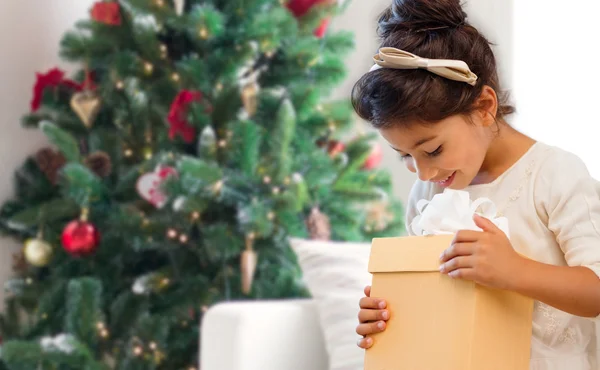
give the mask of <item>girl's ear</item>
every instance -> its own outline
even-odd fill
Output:
[[[483,126],[488,127],[496,124],[496,117],[498,109],[498,100],[497,95],[493,88],[486,85],[483,89],[475,105],[477,108],[477,113],[478,117],[481,121]]]

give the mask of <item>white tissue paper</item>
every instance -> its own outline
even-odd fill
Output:
[[[418,214],[413,220],[410,226],[415,235],[430,235],[453,234],[461,230],[467,230],[482,231],[474,222],[473,217],[475,213],[491,221],[509,237],[509,232],[508,219],[504,217],[497,217],[497,211],[496,206],[489,198],[481,198],[471,201],[469,193],[465,191],[447,189],[442,193],[435,195],[431,201],[422,199],[417,204],[417,210]]]

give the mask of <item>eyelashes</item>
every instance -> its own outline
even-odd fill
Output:
[[[433,152],[425,152],[425,154],[429,157],[435,157],[439,156],[442,152],[443,151],[443,147],[441,144],[440,146],[436,148]],[[403,160],[413,157],[409,154],[401,154],[399,153],[400,158]]]
[[[427,152],[427,155],[431,157],[435,157],[440,155],[442,152],[442,145],[441,145],[432,152]]]

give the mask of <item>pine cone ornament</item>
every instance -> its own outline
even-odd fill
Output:
[[[107,177],[111,174],[112,168],[112,162],[110,156],[104,152],[99,151],[91,154],[85,158],[85,165],[89,168],[96,174],[100,177]]]
[[[12,270],[17,274],[22,274],[26,272],[29,266],[29,265],[24,254],[22,250],[18,252],[13,254],[12,257]]]
[[[314,207],[306,220],[306,225],[308,229],[311,239],[316,240],[321,240],[326,241],[330,240],[331,234],[331,227],[330,222],[328,217],[320,211],[318,207]]]
[[[35,156],[35,160],[38,166],[52,184],[56,184],[58,181],[58,174],[60,170],[67,162],[65,157],[60,152],[56,151],[51,148],[43,148],[38,151]]]

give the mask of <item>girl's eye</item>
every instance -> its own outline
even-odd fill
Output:
[[[441,154],[442,152],[442,147],[441,145],[432,152],[427,152],[427,155],[431,157],[435,157]]]
[[[408,154],[399,154],[401,158],[402,159],[404,160],[409,158],[412,156]]]

